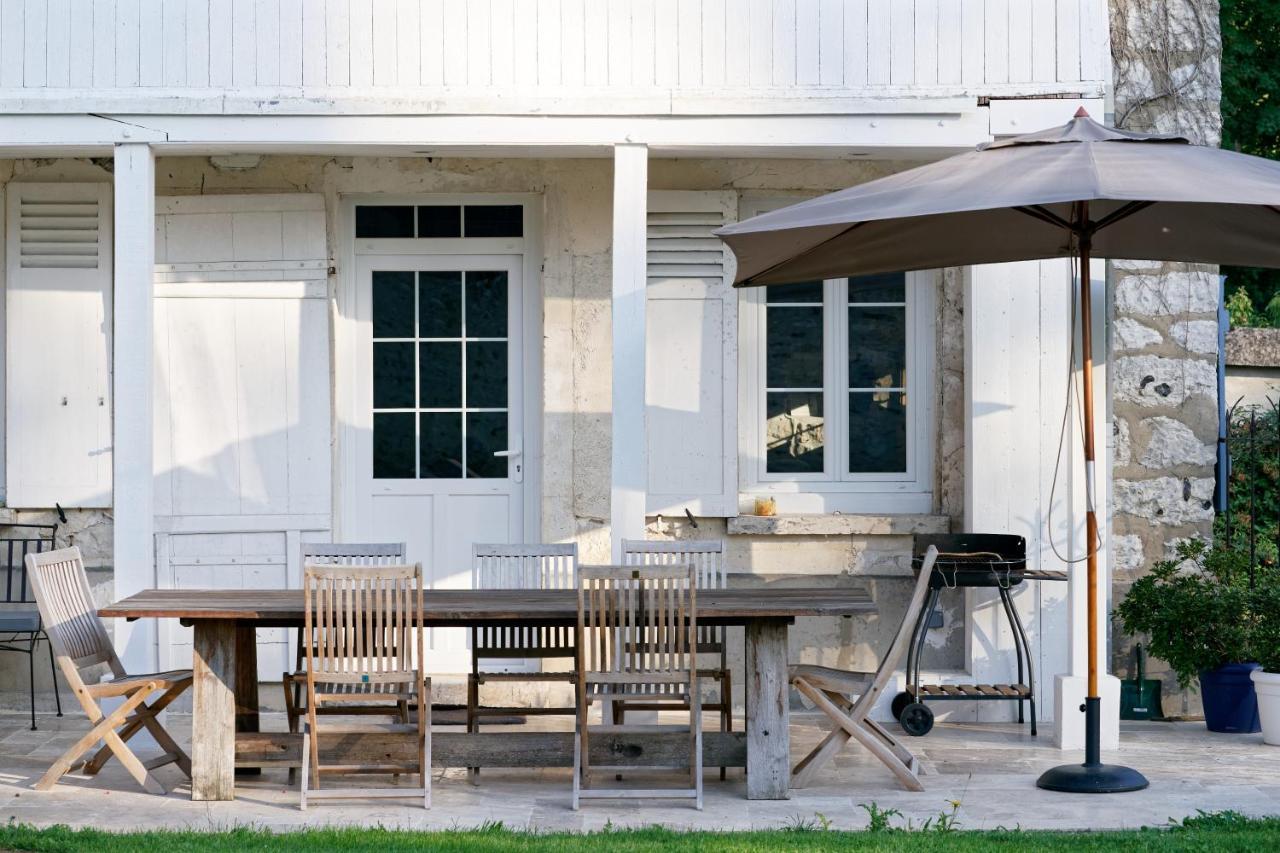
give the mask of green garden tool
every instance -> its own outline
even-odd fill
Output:
[[[1160,680],[1145,678],[1145,654],[1142,644],[1135,646],[1136,678],[1121,680],[1120,717],[1125,720],[1147,720],[1163,718],[1161,703],[1162,684]]]

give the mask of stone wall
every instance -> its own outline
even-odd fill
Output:
[[[1227,406],[1258,407],[1267,410],[1280,402],[1280,328],[1240,328],[1230,330],[1226,336],[1226,402]]]
[[[1113,603],[1122,599],[1132,582],[1168,553],[1180,538],[1212,535],[1214,474],[1218,403],[1216,385],[1218,284],[1217,267],[1117,260],[1111,263],[1111,408],[1113,419],[1114,468],[1112,517]],[[1112,0],[1111,17],[1116,124],[1132,130],[1178,132],[1199,144],[1218,145],[1221,128],[1218,12],[1216,0]],[[1113,632],[1113,668],[1122,675],[1131,675],[1131,642],[1116,625]],[[1165,712],[1195,711],[1199,697],[1178,693],[1173,679],[1165,677]],[[1152,677],[1161,677],[1160,662],[1153,662]]]

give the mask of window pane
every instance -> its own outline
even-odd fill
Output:
[[[849,278],[848,283],[848,298],[850,303],[905,302],[905,273],[889,273]]]
[[[467,384],[467,407],[473,408],[507,407],[507,342],[469,342],[467,346],[466,380]]]
[[[766,287],[766,303],[811,303],[822,304],[824,297],[823,289],[825,284],[821,281],[778,285],[771,285]]]
[[[503,271],[481,272],[470,271],[466,275],[466,337],[507,337],[508,332],[507,325],[507,273]]]
[[[373,271],[372,277],[373,338],[414,337],[414,313],[413,272],[401,271]]]
[[[849,369],[849,388],[905,387],[906,362],[905,357],[905,307],[850,307],[848,311]]]
[[[460,412],[422,413],[420,419],[421,476],[425,479],[434,478],[460,478],[464,476],[462,464],[462,435],[461,422],[462,416]]]
[[[821,393],[772,393],[767,393],[766,452],[766,471],[770,473],[822,473],[824,469],[824,443],[823,398]]]
[[[461,236],[461,207],[457,205],[432,205],[418,207],[418,238],[457,238]]]
[[[494,452],[508,449],[507,426],[509,415],[505,412],[470,412],[466,414],[467,436],[467,476],[474,478],[505,478],[508,474],[508,458],[495,456]]]
[[[419,287],[420,337],[461,337],[462,331],[462,273],[456,271],[434,272],[423,271],[419,273]]]
[[[850,392],[849,397],[849,425],[850,473],[889,473],[904,472],[907,466],[906,439],[907,428],[906,409],[906,394],[898,392]]]
[[[414,208],[410,206],[394,206],[386,205],[372,206],[362,205],[356,207],[356,238],[412,238],[414,234]]]
[[[766,385],[771,388],[819,388],[823,386],[823,309],[819,307],[768,307],[766,315],[767,351],[766,356]]]
[[[424,408],[457,407],[462,406],[461,385],[461,345],[456,342],[424,343],[419,345],[420,371],[420,406]]]
[[[373,343],[373,403],[375,408],[414,408],[414,371],[412,343]]]
[[[411,479],[415,477],[414,432],[414,415],[410,413],[374,413],[373,418],[373,477],[377,479]]]
[[[492,237],[521,237],[523,233],[523,207],[519,205],[467,205],[464,210],[465,224],[465,236],[469,238]]]

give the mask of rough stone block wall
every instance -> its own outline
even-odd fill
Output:
[[[1170,263],[1112,260],[1111,375],[1114,468],[1112,513],[1113,604],[1121,600],[1134,580],[1144,574],[1182,538],[1212,535],[1214,474],[1218,405],[1216,380],[1218,285],[1217,267]],[[1218,6],[1216,0],[1112,0],[1111,29],[1114,83],[1114,123],[1126,129],[1180,133],[1198,144],[1217,145],[1221,135]],[[1123,676],[1132,674],[1132,640],[1115,624],[1112,643],[1113,669]],[[1172,677],[1165,677],[1165,713],[1198,711],[1198,695],[1179,693]],[[1152,677],[1162,677],[1162,663],[1151,665]]]

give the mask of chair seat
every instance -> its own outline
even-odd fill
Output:
[[[184,683],[189,685],[193,677],[190,669],[169,671],[160,673],[131,675],[119,677],[111,681],[85,686],[86,692],[95,697],[117,696],[127,694],[150,682],[155,682],[159,689],[167,689]]]
[[[28,611],[0,611],[0,632],[36,632],[40,630],[40,616],[38,610]]]
[[[789,680],[793,682],[798,678],[802,678],[807,682],[817,688],[845,694],[861,694],[875,677],[874,673],[844,670],[814,665],[791,665],[789,669]]]

